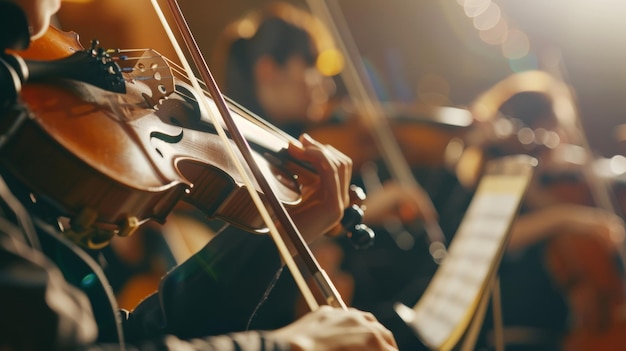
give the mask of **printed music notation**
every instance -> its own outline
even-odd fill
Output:
[[[416,332],[424,344],[436,350],[447,350],[455,346],[466,332],[482,298],[500,262],[511,226],[518,212],[521,201],[525,193],[530,177],[529,172],[523,172],[517,175],[485,175],[482,180],[449,248],[448,253],[422,297],[409,313],[409,317],[400,309],[396,310]]]

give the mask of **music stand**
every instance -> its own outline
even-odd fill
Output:
[[[519,211],[520,206],[532,177],[537,160],[527,155],[516,155],[493,160],[489,162],[467,210],[451,243],[446,257],[432,279],[421,298],[413,308],[399,303],[395,305],[395,310],[404,322],[413,330],[424,345],[434,350],[473,350],[491,297],[493,297],[495,318],[496,344],[503,348],[502,325],[499,301],[499,288],[497,269],[503,256],[511,227]]]

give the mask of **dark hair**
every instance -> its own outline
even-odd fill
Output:
[[[278,17],[269,17],[264,19],[253,36],[249,38],[239,38],[233,42],[226,56],[226,62],[224,84],[224,90],[225,94],[244,106],[259,114],[263,114],[257,101],[254,89],[255,84],[253,70],[255,64],[261,57],[268,56],[280,65],[284,65],[288,59],[294,56],[302,57],[309,65],[314,65],[318,53],[311,36],[307,31]]]
[[[500,111],[504,114],[522,121],[526,126],[535,127],[542,124],[557,125],[558,121],[553,111],[553,103],[550,97],[546,93],[530,91],[516,93],[501,105]]]

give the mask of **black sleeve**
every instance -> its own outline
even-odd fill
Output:
[[[92,342],[96,339],[97,329],[89,301],[83,293],[67,283],[58,268],[41,253],[8,235],[6,228],[11,226],[4,218],[0,218],[0,349],[23,350],[72,350],[79,346]]]
[[[273,325],[258,323],[250,325],[250,320],[271,283],[280,270],[280,260],[274,244],[268,236],[247,233],[240,230],[233,229],[222,232],[197,253],[185,262],[174,269],[163,278],[158,292],[150,296],[137,306],[129,316],[125,325],[125,329],[128,340],[150,339],[158,335],[170,334],[186,339],[244,331],[250,327],[254,329],[273,329]],[[274,315],[267,319],[279,318]]]
[[[181,349],[211,351],[262,351],[266,350],[287,351],[289,347],[267,338],[263,332],[253,331],[201,337],[185,340],[172,335],[166,335],[161,327],[151,331],[154,335],[140,335],[138,339],[129,341],[124,349],[119,343],[105,343],[95,344],[97,328],[88,299],[83,293],[66,282],[58,268],[41,253],[29,247],[11,235],[5,235],[5,220],[0,216],[0,291],[2,296],[0,306],[0,348],[8,347],[13,350],[111,350],[125,350],[129,351],[152,350],[172,351]],[[186,317],[182,310],[176,310],[167,321],[176,324],[169,329],[179,330],[189,327],[193,330],[206,329],[192,327],[192,323],[202,318],[195,312]],[[171,286],[165,299],[169,308],[185,308],[198,307],[189,300],[182,302],[177,299],[185,299],[185,294],[175,286]],[[162,313],[160,306],[150,306],[151,298],[137,315],[149,319],[156,313]],[[213,316],[205,319],[217,325],[220,317]],[[208,313],[212,304],[206,304],[199,309]],[[238,285],[234,282],[239,279],[229,279],[225,286]],[[188,291],[192,286],[184,283],[182,290]],[[180,279],[179,273],[172,272],[172,276]],[[221,309],[222,313],[228,313],[228,309]],[[201,291],[209,286],[199,286]],[[220,264],[215,267],[220,272]],[[189,272],[186,267],[182,272]],[[201,276],[207,272],[202,273],[195,273]]]
[[[290,349],[287,345],[276,342],[266,337],[262,332],[249,331],[245,332],[202,338],[198,338],[187,340],[183,340],[171,335],[165,337],[155,342],[144,342],[133,345],[127,345],[125,351],[177,351],[181,350],[198,351],[289,351]],[[121,349],[118,344],[101,344],[88,347],[80,351],[117,351]]]

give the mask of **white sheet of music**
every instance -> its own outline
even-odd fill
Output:
[[[523,169],[517,174],[486,174],[481,180],[474,197],[450,245],[447,256],[439,268],[425,292],[413,309],[414,313],[409,323],[426,345],[434,349],[450,349],[455,346],[467,329],[489,282],[499,264],[511,225],[517,215],[521,201],[524,195],[532,174],[532,169],[524,171]]]

